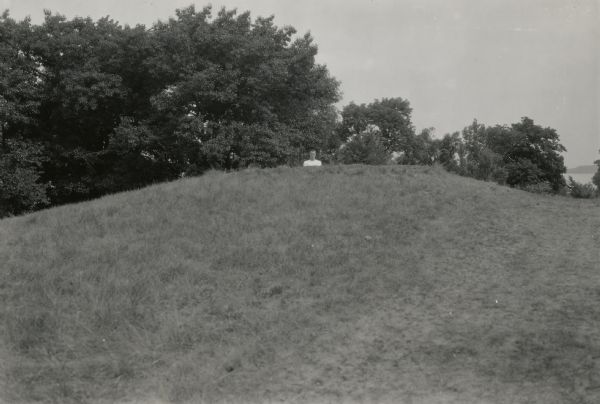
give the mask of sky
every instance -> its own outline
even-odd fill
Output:
[[[417,131],[434,126],[436,137],[461,130],[475,119],[486,125],[516,123],[524,116],[532,118],[539,125],[556,129],[567,152],[563,154],[567,167],[591,164],[600,157],[600,0],[216,0],[209,2],[186,0],[0,0],[0,9],[9,9],[11,17],[18,19],[30,16],[34,23],[41,23],[44,8],[68,16],[90,16],[95,19],[108,15],[123,24],[149,26],[155,21],[168,19],[176,9],[193,4],[199,9],[211,3],[215,11],[223,7],[251,12],[252,17],[274,15],[277,26],[292,25],[301,34],[310,31],[319,48],[318,63],[326,65],[332,75],[341,82],[342,100],[337,104],[340,109],[352,101],[358,104],[372,102],[376,99],[398,97],[408,99],[413,109],[412,118]]]

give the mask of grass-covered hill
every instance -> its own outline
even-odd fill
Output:
[[[518,403],[600,403],[600,206],[598,202],[537,195],[455,176],[434,168],[395,166],[371,167],[353,166],[315,169],[286,168],[210,174],[0,221],[0,402],[273,402]]]

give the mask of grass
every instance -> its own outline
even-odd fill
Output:
[[[11,402],[268,402],[531,403],[600,403],[600,205],[595,201],[537,195],[455,176],[434,168],[395,166],[349,166],[314,169],[281,168],[206,175],[0,221],[0,401]]]

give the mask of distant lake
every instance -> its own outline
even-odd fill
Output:
[[[566,181],[568,182],[568,180],[569,176],[573,177],[573,179],[579,183],[583,183],[583,184],[591,182],[594,175],[593,173],[571,173],[573,174],[565,173],[567,174],[563,174]]]

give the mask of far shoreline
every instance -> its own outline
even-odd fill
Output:
[[[589,174],[593,175],[598,170],[598,166],[594,165],[582,165],[584,166],[579,166],[572,168],[568,168],[566,172],[568,174]]]

